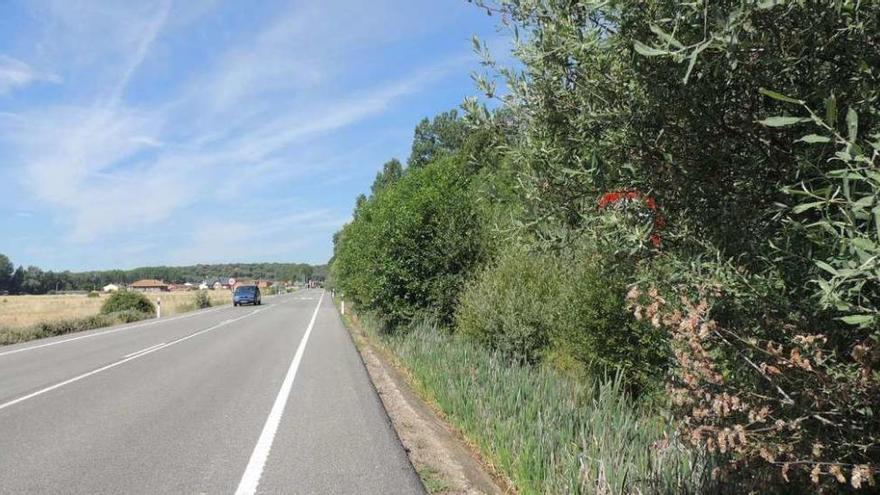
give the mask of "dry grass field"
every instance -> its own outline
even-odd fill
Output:
[[[108,295],[103,293],[98,297],[89,297],[85,294],[78,295],[42,295],[0,296],[0,328],[21,328],[41,322],[86,317],[97,314]],[[157,297],[161,298],[163,316],[194,310],[195,291],[190,292],[177,292],[147,293],[148,297],[155,304]],[[212,305],[231,304],[231,292],[226,290],[208,291]]]

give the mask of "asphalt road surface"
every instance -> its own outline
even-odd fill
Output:
[[[372,386],[361,361],[326,292],[311,290],[265,299],[261,307],[226,307],[0,348],[0,493],[130,494],[263,493],[304,494],[404,494],[425,493]]]

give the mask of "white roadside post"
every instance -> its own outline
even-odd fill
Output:
[[[344,294],[341,294],[341,314],[344,315],[345,313],[345,307]]]
[[[159,297],[157,297],[157,318],[161,318],[161,298]]]

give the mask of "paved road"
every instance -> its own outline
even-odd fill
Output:
[[[358,355],[327,294],[314,290],[266,299],[261,307],[225,307],[174,317],[0,348],[0,493],[130,494],[261,493],[308,494],[330,493],[385,494],[423,493],[423,488],[393,430]]]

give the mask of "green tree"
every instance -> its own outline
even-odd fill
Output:
[[[0,254],[0,292],[10,290],[11,283],[14,270],[14,266],[6,255]]]
[[[10,281],[9,292],[12,294],[17,295],[22,293],[22,286],[24,281],[25,275],[25,271],[22,266],[18,266],[14,272],[12,276]]]
[[[443,156],[452,154],[459,150],[468,138],[468,129],[466,124],[455,109],[438,115],[431,120],[425,118],[417,126],[415,130],[411,153],[407,163],[408,167],[413,168],[421,167]]]
[[[484,257],[483,231],[470,191],[471,178],[463,161],[455,157],[448,157],[414,170],[409,170],[394,186],[383,190],[364,204],[353,222],[345,226],[338,237],[333,267],[334,279],[345,294],[367,309],[377,311],[393,325],[409,321],[419,315],[434,316],[447,323],[451,321],[458,293]]]
[[[401,178],[403,174],[403,167],[399,160],[395,158],[385,163],[382,169],[378,172],[374,181],[371,187],[371,192],[374,195],[381,191]]]
[[[21,292],[28,294],[44,294],[48,290],[45,285],[45,274],[41,269],[35,266],[28,266],[24,272],[21,288]]]

